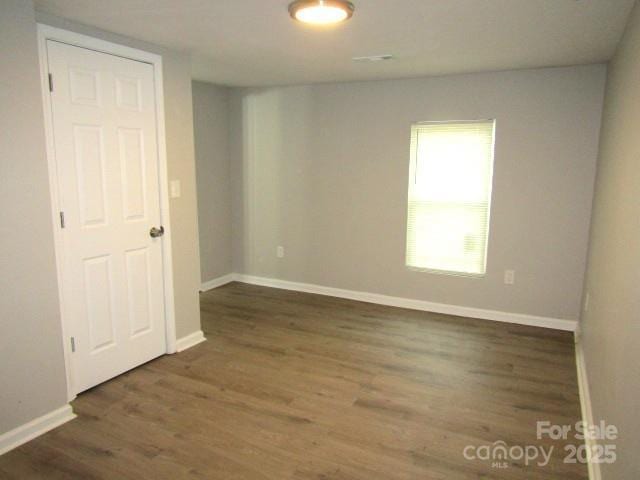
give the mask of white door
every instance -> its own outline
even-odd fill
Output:
[[[72,362],[76,393],[85,390],[166,352],[165,312],[163,282],[162,236],[150,236],[150,229],[160,226],[161,221],[154,79],[153,67],[149,64],[48,40],[47,45],[48,65],[53,87],[51,100],[60,208],[64,215],[62,272],[63,280],[63,311],[74,346]]]

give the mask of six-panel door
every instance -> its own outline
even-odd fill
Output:
[[[49,70],[54,81],[51,95],[60,208],[64,213],[65,226],[63,230],[63,310],[74,338],[73,369],[76,391],[80,392],[160,355],[166,351],[162,250],[162,238],[150,238],[149,229],[161,225],[155,98],[153,67],[149,64],[48,40],[47,47]]]

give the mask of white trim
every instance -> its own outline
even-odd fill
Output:
[[[177,352],[181,352],[198,344],[202,342],[207,341],[202,330],[197,331],[192,333],[177,340],[176,344]]]
[[[575,320],[560,319],[523,314],[452,305],[365,292],[355,291],[311,284],[288,281],[242,274],[234,274],[234,279],[239,282],[276,288],[330,296],[384,305],[458,316],[502,322],[570,331],[575,331],[579,323]]]
[[[45,433],[77,417],[73,412],[71,406],[67,404],[62,407],[48,413],[5,433],[0,436],[0,455],[5,453]]]
[[[176,336],[171,237],[165,123],[162,56],[39,23],[37,26],[42,97],[43,101],[45,130],[51,201],[51,208],[56,258],[59,302],[62,327],[62,337],[67,385],[67,395],[69,402],[76,397],[75,382],[72,365],[72,358],[69,339],[71,335],[65,317],[63,286],[63,245],[61,232],[59,226],[59,195],[53,131],[53,122],[48,81],[48,64],[46,43],[48,39],[97,51],[148,63],[153,66],[154,72],[159,173],[159,184],[161,219],[166,231],[162,243],[164,300],[165,306],[166,352],[173,354],[176,350]]]
[[[232,282],[235,280],[235,274],[231,273],[208,281],[203,282],[199,291],[204,292],[214,289]]]
[[[38,24],[38,38],[39,60],[44,116],[47,162],[48,160],[48,167],[51,203],[51,209],[54,239],[59,306],[59,311],[61,322],[62,339],[65,365],[65,372],[67,384],[67,400],[72,401],[76,396],[71,357],[70,342],[66,341],[71,337],[65,321],[64,299],[62,278],[63,254],[63,243],[59,225],[59,209],[57,175],[57,167],[55,159],[52,112],[48,80],[48,63],[46,45],[47,36],[44,30],[45,26]]]
[[[587,374],[584,353],[579,335],[576,335],[575,351],[576,357],[577,379],[578,383],[582,418],[587,425],[594,425],[594,421]],[[601,480],[601,471],[600,464],[588,461],[589,480]],[[595,451],[596,440],[589,438],[585,438],[585,442],[587,454],[587,458],[590,459],[590,454]]]

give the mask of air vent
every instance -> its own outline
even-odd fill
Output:
[[[354,57],[351,59],[355,62],[376,62],[390,60],[394,58],[392,54],[385,54],[381,55],[377,55],[365,56]]]

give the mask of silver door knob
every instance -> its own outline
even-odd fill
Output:
[[[152,238],[157,238],[163,236],[164,232],[164,227],[162,226],[160,226],[160,228],[153,227],[151,228],[149,233]]]

